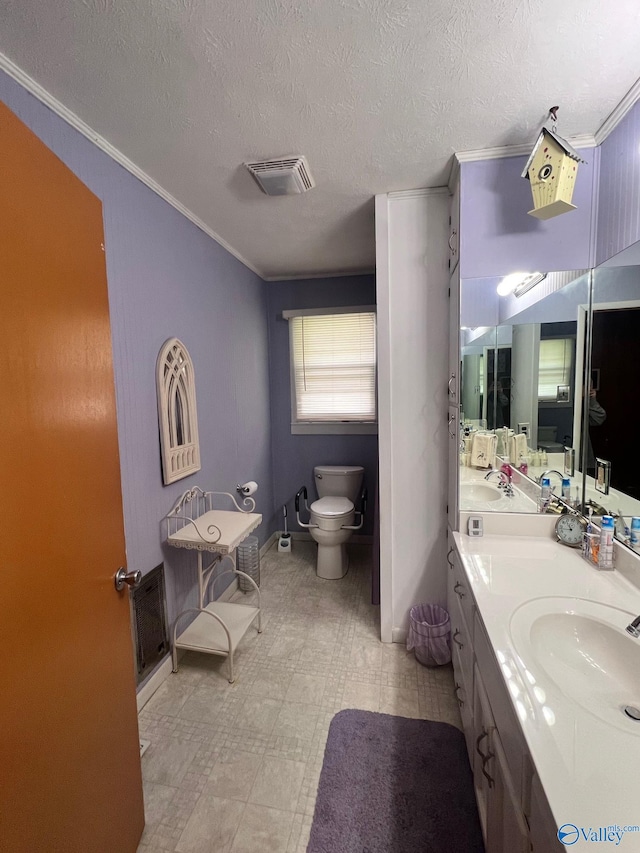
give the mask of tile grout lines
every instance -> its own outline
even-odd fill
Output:
[[[147,825],[138,852],[219,853],[305,853],[329,725],[334,713],[349,706],[445,721],[460,726],[450,667],[426,671],[400,646],[384,646],[379,640],[378,609],[369,604],[370,552],[365,546],[352,546],[352,565],[345,579],[335,582],[319,580],[314,573],[314,543],[296,542],[292,554],[279,554],[273,548],[263,557],[261,589],[264,597],[264,634],[248,634],[237,654],[237,682],[230,686],[226,680],[225,659],[188,653],[182,661],[179,672],[170,676],[140,713],[140,734],[153,742],[143,759]],[[240,591],[235,599],[249,601]]]

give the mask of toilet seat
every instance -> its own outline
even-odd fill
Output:
[[[349,515],[354,512],[354,504],[346,497],[326,496],[317,500],[311,504],[310,511],[319,517],[330,519],[339,519]]]

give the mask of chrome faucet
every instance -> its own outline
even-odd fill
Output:
[[[640,616],[639,616],[631,622],[626,628],[626,630],[629,634],[635,638],[640,638]]]
[[[557,475],[560,479],[561,483],[564,478],[564,475],[558,471],[554,469],[550,469],[543,472],[538,479],[538,483],[542,483],[542,479],[546,477],[551,474]]]
[[[492,469],[485,475],[484,479],[489,480],[491,476],[495,474],[500,477],[500,481],[499,486],[504,486],[510,482],[510,478],[505,472],[496,469]]]
[[[496,474],[500,477],[500,481],[498,484],[498,488],[503,490],[505,495],[508,497],[513,497],[514,493],[510,475],[503,471],[494,469],[490,471],[485,475],[484,479],[489,480],[492,475]]]

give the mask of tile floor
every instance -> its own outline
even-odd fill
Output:
[[[347,576],[338,582],[317,579],[314,566],[315,543],[295,540],[291,554],[278,554],[274,547],[262,559],[263,634],[250,630],[236,655],[237,681],[230,686],[226,678],[226,658],[186,653],[177,672],[166,680],[140,713],[140,735],[152,742],[142,761],[145,800],[146,826],[138,851],[142,853],[306,853],[328,728],[334,714],[344,708],[358,708],[460,724],[450,666],[426,670],[401,646],[379,642],[378,611],[370,602],[370,547],[350,545],[351,563]],[[251,599],[238,591],[237,600]]]

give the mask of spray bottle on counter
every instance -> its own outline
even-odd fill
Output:
[[[544,513],[551,499],[551,482],[549,477],[543,477],[541,483],[541,490],[539,500],[539,512]]]

